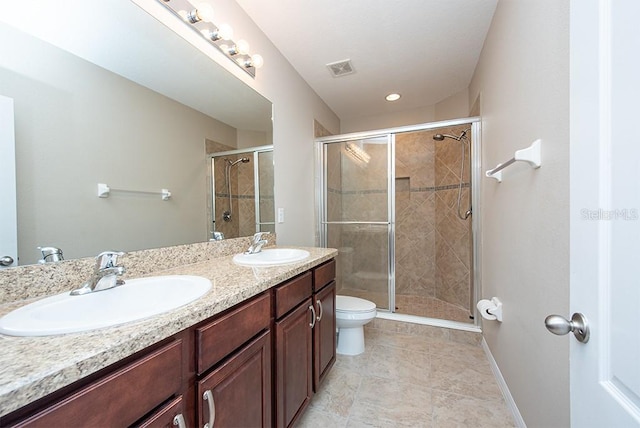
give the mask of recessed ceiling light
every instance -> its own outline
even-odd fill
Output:
[[[397,93],[391,93],[385,97],[386,100],[391,102],[399,100],[401,97],[401,95]]]

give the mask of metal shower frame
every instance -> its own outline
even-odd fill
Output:
[[[214,220],[215,214],[215,173],[213,161],[214,158],[244,154],[251,158],[253,164],[254,174],[255,198],[254,196],[255,212],[255,224],[256,232],[260,232],[260,225],[275,225],[275,221],[271,222],[260,222],[260,195],[259,166],[258,157],[260,153],[269,152],[273,152],[273,145],[262,146],[252,147],[221,152],[211,153],[207,155],[208,163],[210,170],[210,179],[211,207],[212,219],[208,219],[209,223],[208,227],[211,231],[215,231],[214,223],[210,220]],[[275,219],[275,211],[274,216]]]
[[[316,187],[317,243],[323,247],[327,247],[327,229],[329,224],[367,224],[388,225],[388,297],[389,310],[378,310],[378,317],[401,321],[407,321],[423,324],[469,331],[480,331],[480,320],[474,303],[480,298],[481,282],[481,254],[480,250],[481,234],[480,226],[482,213],[480,196],[482,175],[481,158],[481,117],[471,117],[400,127],[330,136],[316,139]],[[395,156],[395,135],[401,133],[423,131],[467,124],[471,126],[470,166],[472,215],[473,279],[473,288],[470,294],[470,309],[475,316],[473,324],[395,313],[395,306]],[[325,148],[326,144],[387,137],[388,211],[387,222],[349,221],[345,222],[328,221],[326,188],[327,166]]]

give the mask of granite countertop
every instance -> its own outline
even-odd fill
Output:
[[[118,326],[82,333],[40,337],[13,337],[0,334],[0,417],[6,414],[112,364],[185,329],[326,261],[337,255],[337,250],[324,248],[303,248],[310,252],[310,257],[298,263],[271,267],[247,267],[236,265],[229,256],[157,272],[147,276],[166,275],[199,275],[211,280],[212,288],[205,296],[185,306],[147,319]],[[0,316],[27,303],[17,302],[0,306]]]

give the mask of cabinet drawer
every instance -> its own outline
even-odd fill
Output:
[[[198,421],[198,426],[202,427],[213,419],[213,423],[208,426],[223,427],[262,427],[267,428],[272,425],[272,403],[271,399],[272,391],[271,335],[270,331],[266,331],[236,352],[197,383]],[[209,398],[205,399],[206,394]]]
[[[335,279],[336,273],[336,263],[334,259],[333,259],[328,262],[324,263],[313,270],[313,281],[314,291],[318,291]]]
[[[201,374],[210,368],[261,331],[269,328],[271,316],[271,299],[269,293],[265,293],[249,302],[242,304],[228,313],[201,327],[196,329],[197,372]]]
[[[275,299],[276,303],[275,308],[276,313],[275,316],[278,319],[294,308],[304,300],[311,296],[312,292],[312,276],[311,272],[308,272],[294,279],[279,286],[275,290]]]
[[[44,427],[129,426],[138,420],[179,391],[182,381],[182,366],[183,344],[181,340],[176,340],[83,388],[57,403],[46,408],[17,426]]]
[[[147,418],[146,418],[141,422],[134,425],[137,428],[174,428],[174,419],[179,415],[183,415],[184,419],[184,402],[182,394],[163,406]]]

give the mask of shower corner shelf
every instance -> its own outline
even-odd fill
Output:
[[[106,183],[98,183],[98,187],[97,196],[100,198],[108,198],[113,190],[114,191],[129,193],[148,194],[157,195],[155,194],[160,194],[162,200],[167,201],[171,199],[171,192],[167,189],[161,189],[161,192],[156,191],[143,191],[135,190],[117,189],[109,187]]]
[[[536,169],[541,166],[541,140],[537,139],[528,147],[524,149],[518,150],[515,152],[514,157],[507,161],[499,164],[494,168],[485,172],[485,176],[491,178],[495,179],[499,182],[502,182],[502,170],[512,164],[518,161],[527,162],[532,168]]]

